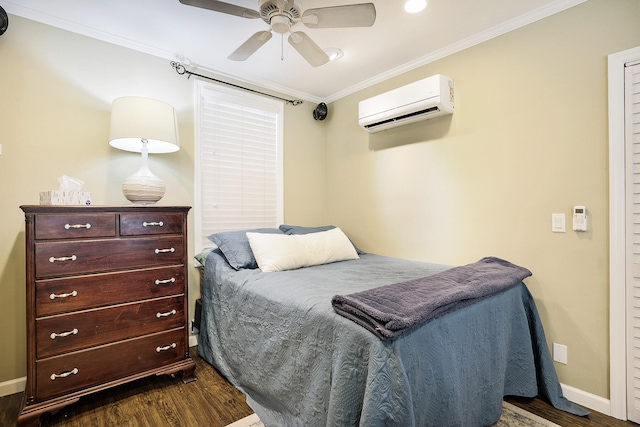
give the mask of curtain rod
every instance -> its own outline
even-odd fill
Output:
[[[273,98],[278,99],[295,106],[302,104],[305,101],[298,99],[292,100],[283,98],[241,86],[196,73],[187,70],[181,62],[172,61],[171,66],[175,69],[178,74],[182,75],[186,74],[188,79],[189,77],[194,76],[203,78],[227,85],[244,90],[252,92]]]

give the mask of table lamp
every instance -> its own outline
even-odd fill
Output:
[[[164,196],[166,188],[164,182],[150,171],[148,164],[148,153],[168,153],[178,151],[180,147],[177,131],[177,122],[174,108],[170,105],[154,99],[138,97],[121,97],[113,100],[111,115],[109,145],[122,150],[141,153],[142,164],[139,170],[124,181],[122,185],[122,191],[126,198],[134,204],[145,205],[154,204]]]

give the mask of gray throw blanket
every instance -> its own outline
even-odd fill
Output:
[[[393,339],[427,321],[502,291],[520,282],[533,274],[527,269],[495,257],[485,257],[478,262],[454,268],[426,277],[383,286],[347,295],[335,295],[332,299],[333,308],[339,314],[359,324],[372,332],[382,339]]]

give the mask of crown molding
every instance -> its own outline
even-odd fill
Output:
[[[381,74],[338,92],[328,97],[325,102],[333,102],[344,97],[384,81],[433,62],[517,29],[565,10],[587,1],[588,0],[560,0],[532,11],[528,13],[457,42]]]
[[[205,70],[214,74],[250,85],[255,85],[278,93],[316,103],[322,102],[330,103],[384,81],[433,62],[527,25],[580,4],[588,0],[559,0],[525,14],[426,55],[340,91],[325,98],[322,98],[287,87],[262,79],[255,75],[240,77],[222,67],[218,64],[208,64],[204,62],[197,65],[198,69]],[[164,50],[91,27],[83,25],[51,15],[42,13],[34,9],[6,0],[3,6],[8,13],[56,27],[92,38],[172,61],[180,57],[179,53]],[[192,58],[195,64],[198,59]]]

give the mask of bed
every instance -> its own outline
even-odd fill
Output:
[[[233,234],[235,249],[218,239],[218,247],[200,258],[203,263],[202,308],[198,353],[247,396],[247,401],[266,426],[482,426],[494,424],[500,417],[503,397],[508,395],[527,397],[542,395],[557,408],[579,415],[587,415],[586,411],[564,398],[551,359],[534,301],[525,284],[520,282],[503,291],[430,320],[392,339],[385,340],[353,321],[336,313],[332,305],[332,297],[441,273],[452,267],[363,253],[354,247],[359,255],[353,259],[275,272],[263,272],[254,260],[244,232]],[[310,229],[294,228],[284,229],[291,234],[306,234]],[[257,232],[278,234],[275,230]]]

